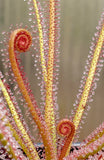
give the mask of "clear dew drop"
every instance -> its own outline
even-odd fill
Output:
[[[32,18],[29,18],[29,22],[33,21],[32,20]]]
[[[30,7],[29,10],[32,11],[33,9],[33,7]]]

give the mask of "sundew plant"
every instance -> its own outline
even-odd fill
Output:
[[[21,24],[11,25],[8,32],[2,32],[2,38],[0,42],[2,61],[4,69],[4,73],[0,72],[0,141],[8,154],[8,158],[14,160],[39,160],[41,158],[38,152],[39,142],[43,145],[45,149],[42,159],[47,160],[67,160],[88,159],[97,160],[104,159],[103,146],[104,148],[104,122],[82,142],[77,150],[75,149],[70,153],[72,144],[76,139],[78,142],[77,135],[82,122],[83,114],[87,116],[87,112],[90,102],[92,102],[93,97],[96,87],[97,81],[99,80],[100,72],[103,66],[104,56],[104,12],[102,13],[101,18],[97,27],[97,31],[92,39],[92,41],[84,72],[80,83],[79,92],[75,101],[73,111],[72,110],[73,115],[68,115],[69,118],[60,119],[58,114],[57,101],[59,66],[60,44],[60,0],[44,0],[40,2],[39,0],[25,0],[29,8],[29,23],[25,25]],[[41,93],[40,97],[41,101],[38,105],[32,92],[31,87],[24,71],[21,59],[21,54],[31,54],[34,65],[35,75],[37,76],[39,89]]]

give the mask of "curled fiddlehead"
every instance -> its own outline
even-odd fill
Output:
[[[59,156],[59,160],[62,160],[65,156],[68,148],[72,140],[73,136],[75,132],[75,127],[73,123],[68,119],[64,119],[60,121],[57,127],[57,130],[60,135],[64,137],[65,137],[65,141],[63,146],[61,150],[61,152]]]
[[[18,29],[20,30],[17,30],[16,36],[14,42],[14,49],[20,52],[27,52],[25,51],[29,50],[30,47],[32,42],[32,38],[30,32],[26,31],[28,30],[22,29]]]
[[[52,143],[49,132],[45,123],[46,122],[42,123],[42,117],[40,112],[35,101],[34,105],[33,103],[26,87],[21,74],[18,63],[16,60],[16,50],[21,51],[19,52],[27,51],[29,48],[31,43],[31,39],[32,39],[30,34],[27,30],[23,29],[18,29],[11,33],[9,44],[9,56],[13,72],[15,76],[15,78],[26,102],[30,110],[32,116],[38,127],[40,131],[41,137],[42,135],[43,142],[46,147],[45,146],[46,152],[46,159],[48,158],[52,159],[56,159],[56,155],[51,152],[53,150]],[[37,111],[38,109],[38,113]]]

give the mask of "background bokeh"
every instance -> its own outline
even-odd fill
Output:
[[[70,115],[73,104],[76,98],[76,94],[78,93],[78,89],[80,82],[81,77],[84,70],[85,62],[88,54],[91,41],[92,37],[96,31],[96,27],[100,18],[101,12],[102,14],[104,4],[104,0],[61,0],[61,25],[60,23],[61,31],[61,39],[60,68],[59,84],[58,99],[60,117],[63,118],[67,115]],[[22,22],[25,24],[29,25],[28,18],[28,7],[27,3],[22,0],[0,0],[0,32],[9,31],[9,26],[12,24],[16,25]],[[103,112],[104,114],[104,98],[103,100],[104,92],[104,68],[101,73],[100,81],[98,82],[98,86],[96,90],[96,95],[94,96],[94,100],[91,104],[91,109],[89,113],[80,135],[80,140],[81,140],[99,125],[104,119]],[[34,88],[33,91],[36,97],[37,101],[39,101],[39,92],[36,84],[37,80],[33,78],[35,76],[32,71],[35,68],[31,66],[31,59],[29,55],[28,55],[23,58],[24,67],[28,77],[30,81]],[[2,62],[0,59],[0,70],[5,74],[2,66]]]

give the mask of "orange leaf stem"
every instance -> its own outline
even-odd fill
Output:
[[[27,30],[23,29],[18,29],[13,32],[12,33],[10,37],[9,46],[9,55],[12,68],[14,74],[19,87],[21,91],[26,102],[27,103],[33,118],[37,125],[39,129],[40,133],[42,137],[45,148],[46,154],[46,160],[55,160],[56,158],[56,156],[53,151],[54,150],[51,144],[52,144],[52,139],[51,141],[50,135],[47,129],[47,127],[44,121],[44,124],[41,119],[41,114],[37,112],[35,107],[37,107],[37,104],[34,106],[32,102],[28,92],[26,88],[23,80],[17,63],[16,60],[15,48],[21,48],[26,51],[26,50],[30,48],[26,47],[30,45],[26,43],[29,42],[29,44],[31,40],[30,36],[31,37],[29,32]],[[17,38],[17,40],[19,41],[15,42]],[[20,38],[18,37],[19,35],[20,37]],[[26,37],[27,34],[27,39]],[[17,47],[14,46],[16,45]]]

